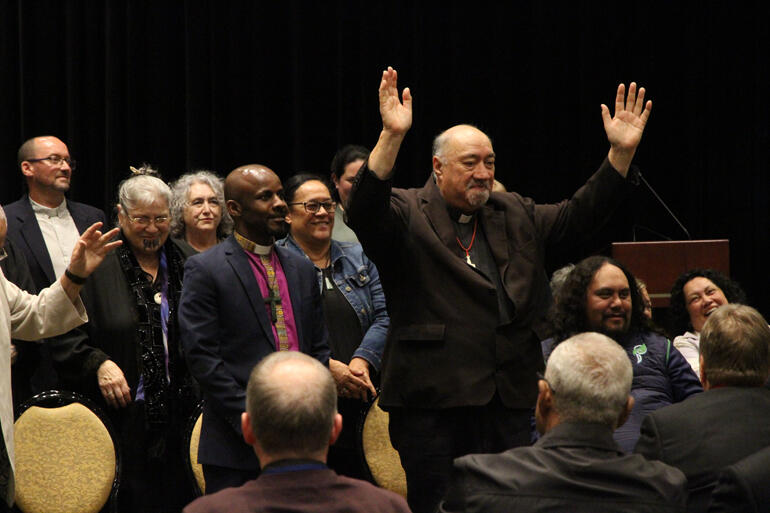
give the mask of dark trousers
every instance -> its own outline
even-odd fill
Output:
[[[454,458],[473,453],[497,453],[511,448],[530,444],[532,409],[507,409],[496,394],[488,405],[452,408],[439,410],[400,408],[389,408],[389,432],[393,446],[398,452],[406,474],[409,506],[414,513],[433,513],[446,493]]]
[[[243,470],[213,465],[202,464],[202,468],[205,482],[205,491],[206,495],[211,494],[226,488],[234,487],[238,487],[249,481],[257,478],[259,474],[259,470]]]

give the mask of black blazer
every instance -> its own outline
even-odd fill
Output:
[[[687,477],[689,490],[688,511],[706,511],[719,471],[724,467],[732,464],[770,444],[770,390],[763,387],[751,388],[725,387],[710,390],[690,397],[685,401],[662,408],[648,415],[642,422],[640,438],[634,451],[650,459],[659,460],[682,470]]]
[[[366,253],[378,267],[392,324],[383,357],[381,407],[447,408],[488,404],[496,390],[505,406],[512,408],[532,408],[537,394],[536,372],[544,367],[539,341],[546,338],[545,313],[552,300],[545,270],[546,252],[565,253],[602,227],[625,197],[631,184],[606,162],[570,200],[555,204],[538,204],[515,193],[492,193],[486,205],[479,209],[479,228],[483,230],[507,297],[515,312],[512,323],[499,327],[497,286],[465,263],[465,254],[457,244],[455,229],[443,197],[431,177],[421,189],[391,189],[391,182],[380,180],[364,166],[358,174],[347,210],[349,225],[356,231]]]
[[[712,500],[707,513],[765,513],[770,507],[770,446],[726,468],[720,473],[720,477],[712,495]]]
[[[25,256],[34,282],[39,291],[54,282],[55,276],[53,268],[44,239],[30,202],[29,198],[26,194],[20,199],[4,207],[8,222],[8,237]],[[67,207],[80,234],[95,222],[107,223],[103,210],[67,199]]]
[[[479,454],[464,456],[455,460],[453,475],[446,498],[439,511],[443,513],[455,512],[472,513],[500,513],[515,512],[525,513],[563,511],[568,512],[631,512],[636,513],[683,512],[686,504],[686,481],[681,471],[658,462],[648,461],[638,455],[623,453],[614,441],[610,427],[592,423],[561,423],[538,440],[534,446],[514,448],[499,454]]]
[[[240,419],[245,407],[245,390],[251,370],[263,357],[275,351],[275,342],[260,290],[245,252],[232,235],[220,244],[186,260],[184,282],[179,309],[179,325],[186,357],[190,371],[200,384],[204,400],[203,419],[198,459],[200,463],[244,470],[258,470],[258,462],[252,448],[242,439]],[[287,280],[301,350],[327,365],[330,353],[315,270],[310,261],[282,247],[275,247]]]

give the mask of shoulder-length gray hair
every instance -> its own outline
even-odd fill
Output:
[[[172,197],[171,190],[168,185],[159,178],[159,173],[148,165],[144,165],[138,169],[132,168],[132,176],[122,181],[119,186],[118,197],[118,203],[124,211],[129,210],[143,206],[147,206],[160,201],[165,201],[170,206]]]
[[[234,223],[227,211],[224,195],[224,180],[213,172],[205,170],[200,170],[185,174],[171,184],[172,194],[172,200],[170,205],[171,219],[170,233],[172,237],[185,238],[184,209],[189,205],[189,190],[192,185],[198,183],[207,185],[211,188],[220,204],[221,214],[221,219],[217,229],[217,239],[225,239],[232,231]]]

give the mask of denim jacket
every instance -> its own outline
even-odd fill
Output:
[[[348,301],[358,317],[364,336],[353,356],[365,359],[375,370],[379,371],[390,321],[386,307],[386,303],[377,268],[366,256],[361,244],[331,240],[331,252],[332,274],[336,285]],[[308,258],[294,239],[290,235],[275,244],[288,248]],[[319,289],[323,286],[322,271],[316,267]]]

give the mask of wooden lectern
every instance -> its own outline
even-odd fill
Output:
[[[653,308],[668,307],[671,287],[678,276],[688,270],[695,268],[710,268],[729,276],[729,239],[714,240],[671,241],[653,242],[620,242],[612,244],[612,257],[625,265],[635,276],[646,282]]]

